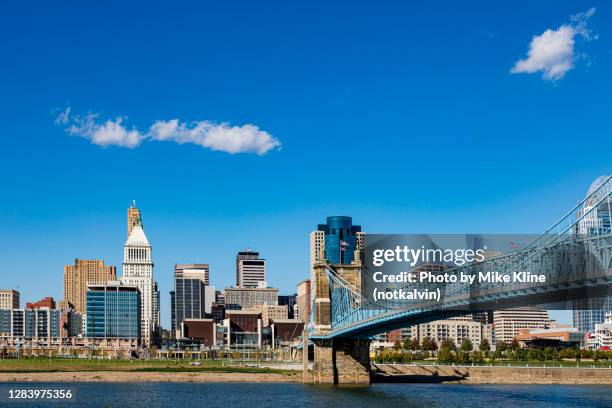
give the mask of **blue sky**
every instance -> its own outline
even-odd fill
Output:
[[[345,2],[192,2],[86,5],[79,2],[45,3],[3,2],[0,15],[0,170],[2,186],[0,204],[0,287],[20,287],[23,302],[51,295],[61,300],[63,267],[77,258],[100,258],[120,267],[125,231],[125,212],[132,198],[137,200],[154,253],[155,275],[162,289],[162,324],[168,325],[172,267],[175,262],[210,262],[213,283],[219,288],[234,283],[234,252],[250,245],[269,259],[269,282],[289,293],[308,273],[308,233],[328,215],[350,215],[370,233],[538,233],[557,220],[583,196],[594,177],[611,172],[612,130],[612,7],[605,2]],[[163,134],[151,127],[157,124],[172,128]],[[71,108],[63,122],[56,117]]]

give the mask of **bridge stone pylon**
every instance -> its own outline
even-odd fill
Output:
[[[314,277],[315,281],[313,285],[314,296],[313,319],[311,326],[314,349],[313,382],[319,384],[359,384],[366,385],[370,383],[370,338],[359,338],[341,337],[323,338],[332,331],[332,301],[331,297],[334,291],[330,286],[330,265],[324,260],[314,266]],[[361,287],[361,270],[362,266],[360,254],[356,250],[355,259],[351,265],[333,265],[334,273],[343,283],[354,291],[359,291]],[[355,306],[347,304],[347,308]]]

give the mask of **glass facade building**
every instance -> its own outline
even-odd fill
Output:
[[[325,234],[325,258],[333,264],[350,264],[354,259],[354,252],[356,248],[357,233],[361,231],[361,226],[352,224],[352,217],[346,216],[331,216],[326,219],[326,224],[318,224],[318,231],[323,231]]]
[[[175,278],[175,289],[173,292],[174,303],[172,320],[174,325],[172,330],[177,330],[184,319],[191,319],[195,318],[200,319],[206,317],[204,304],[205,294],[205,284],[201,279],[195,278]]]
[[[174,270],[174,290],[170,292],[171,298],[171,334],[174,339],[180,329],[184,319],[202,319],[207,317],[211,312],[211,306],[215,299],[215,292],[213,287],[206,285],[209,281],[209,264],[176,264]]]
[[[137,287],[127,286],[117,284],[97,285],[88,287],[87,296],[87,337],[98,338],[140,338],[140,323],[141,318],[140,311],[140,293]]]
[[[573,326],[581,332],[593,332],[596,324],[604,323],[606,312],[612,311],[612,296],[607,296],[603,301],[603,309],[581,310],[573,310]]]
[[[576,233],[589,236],[609,234],[612,230],[612,201],[609,196],[612,191],[612,184],[609,179],[609,176],[601,176],[593,181],[587,193],[587,198],[582,209],[576,214],[579,220]],[[604,323],[606,312],[612,312],[612,296],[607,296],[603,303],[603,309],[583,310],[573,310],[573,326],[581,332],[593,332],[596,324]]]

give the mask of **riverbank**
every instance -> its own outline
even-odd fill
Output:
[[[172,382],[221,383],[225,382],[248,383],[300,383],[302,379],[301,372],[272,373],[238,372],[213,372],[209,371],[177,372],[149,371],[145,372],[125,371],[75,371],[73,372],[0,372],[0,382],[91,382],[114,383],[161,382]]]
[[[0,382],[95,382],[102,383],[175,382],[214,383],[218,382],[271,383],[302,383],[301,364],[262,363],[247,366],[238,361],[201,360],[198,366],[193,366],[187,361],[157,360],[152,361],[106,360],[78,360],[30,358],[19,360],[0,360]],[[612,368],[576,367],[474,366],[431,365],[423,364],[379,364],[372,364],[372,382],[486,384],[599,384],[612,385]]]
[[[608,368],[562,367],[545,367],[464,366],[394,364],[377,364],[372,366],[377,373],[373,379],[378,382],[435,383],[489,384],[549,384],[612,385],[612,369]]]
[[[568,368],[467,367],[433,366],[377,365],[377,372],[373,377],[373,382],[400,383],[444,383],[467,384],[531,384],[602,385],[612,385],[612,369]],[[302,375],[301,371],[273,372],[228,372],[206,371],[90,371],[28,372],[0,372],[0,383],[17,382],[51,382],[66,383],[75,382],[98,383],[132,383],[155,382],[198,383],[302,383]]]
[[[196,362],[189,360],[120,360],[44,358],[26,358],[22,359],[0,359],[0,382],[133,382],[277,382],[302,382],[301,370],[294,370],[302,365],[275,363],[268,366],[257,363],[246,364],[239,361],[211,360],[200,360]]]

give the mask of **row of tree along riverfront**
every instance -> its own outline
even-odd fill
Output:
[[[558,349],[550,347],[539,349],[523,349],[515,338],[511,343],[497,342],[494,351],[486,338],[480,343],[479,348],[475,351],[471,340],[465,339],[458,348],[452,339],[446,339],[438,345],[434,339],[424,338],[420,344],[417,339],[407,340],[402,343],[396,342],[394,348],[377,352],[373,359],[375,362],[394,363],[433,362],[448,364],[452,363],[461,364],[493,364],[500,365],[517,362],[521,363],[536,362],[557,362],[561,364],[573,365],[580,362],[591,364],[595,362],[602,363],[612,362],[612,350],[587,350],[576,348],[568,348]]]

